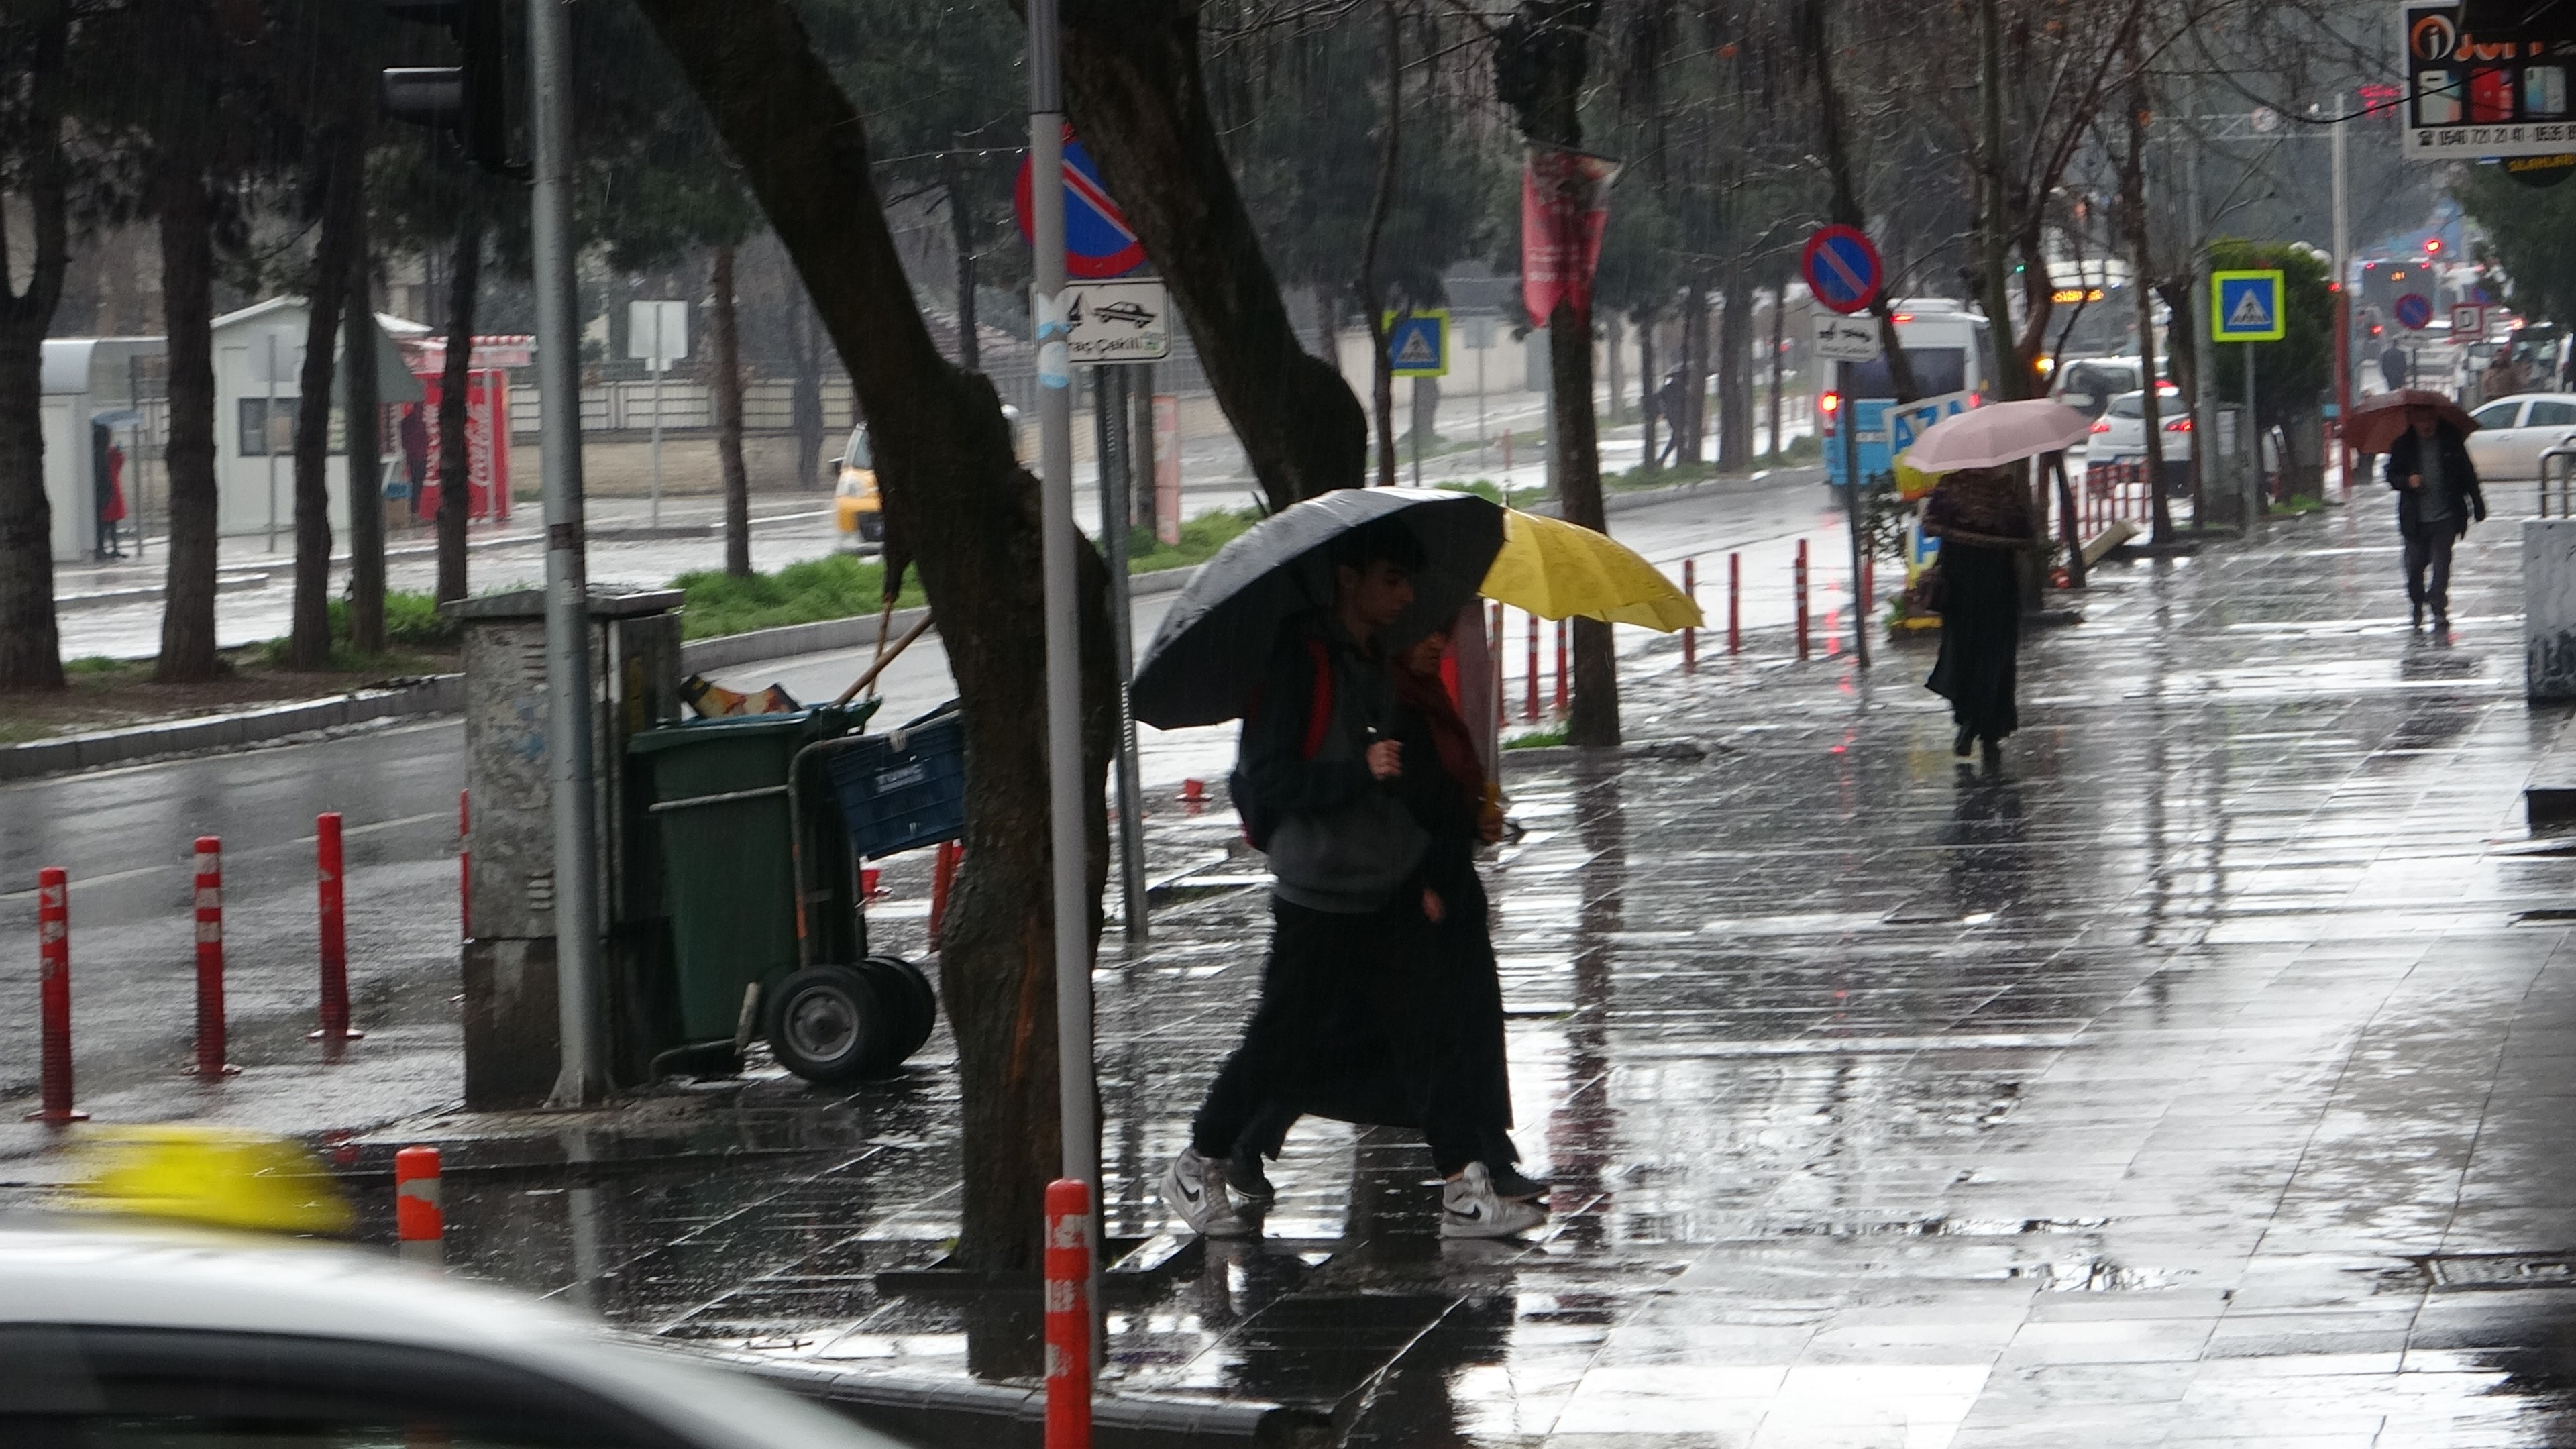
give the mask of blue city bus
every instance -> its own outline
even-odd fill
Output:
[[[1893,319],[1920,397],[1900,409],[1886,358],[1846,365],[1852,375],[1851,398],[1845,398],[1835,386],[1837,365],[1820,363],[1817,416],[1829,487],[1838,490],[1845,484],[1845,451],[1839,429],[1846,412],[1856,421],[1858,463],[1864,479],[1892,472],[1892,458],[1906,450],[1920,433],[1943,418],[1980,404],[1994,374],[1995,356],[1986,319],[1948,298],[1915,298],[1896,303]]]

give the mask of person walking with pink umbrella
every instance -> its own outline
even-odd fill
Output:
[[[1943,475],[1923,509],[1922,531],[1939,542],[1937,605],[1942,618],[1940,654],[1925,686],[1950,702],[1956,730],[1952,752],[1963,759],[1977,746],[1989,771],[2001,765],[2000,741],[2017,730],[2017,653],[2022,609],[2021,556],[2039,548],[2030,500],[2009,464],[2065,448],[2088,435],[2090,420],[2055,401],[2036,400],[1995,404],[1954,415],[1926,431],[1904,458],[1916,470]]]

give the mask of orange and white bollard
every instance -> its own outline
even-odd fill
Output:
[[[317,818],[317,882],[320,944],[319,1029],[308,1035],[308,1040],[343,1042],[360,1038],[364,1034],[351,1030],[346,967],[344,868],[342,815],[328,811]]]
[[[194,914],[195,918],[196,1010],[195,1057],[191,1070],[203,1080],[235,1074],[239,1069],[228,1063],[224,995],[224,952],[221,895],[221,845],[218,836],[201,836],[195,843]]]
[[[1802,538],[1797,543],[1793,572],[1796,657],[1803,662],[1810,658],[1809,596],[1808,592],[1809,570],[1808,541]]]
[[[1045,1449],[1089,1449],[1092,1439],[1092,1321],[1089,1303],[1090,1257],[1088,1238],[1090,1211],[1087,1183],[1061,1178],[1050,1183],[1046,1192],[1046,1232],[1044,1257]]]
[[[395,1179],[398,1255],[405,1261],[432,1268],[443,1268],[444,1221],[441,1186],[441,1157],[436,1147],[414,1146],[401,1149],[395,1154]]]
[[[38,892],[38,927],[40,962],[40,1107],[26,1115],[26,1120],[58,1125],[86,1119],[88,1114],[75,1110],[70,1019],[68,892],[67,872],[57,866],[40,869]]]
[[[1682,641],[1683,665],[1685,672],[1696,672],[1696,627],[1686,624],[1682,631]],[[1684,559],[1683,564],[1683,588],[1686,597],[1691,603],[1696,604],[1696,582],[1695,559]]]
[[[1741,559],[1739,553],[1730,553],[1728,560],[1727,647],[1730,656],[1741,652]]]
[[[928,920],[928,941],[933,951],[939,948],[949,896],[962,855],[962,844],[954,840],[942,842],[936,847],[931,905]]]

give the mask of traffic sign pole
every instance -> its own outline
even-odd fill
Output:
[[[1086,857],[1083,818],[1077,585],[1071,476],[1070,353],[1067,323],[1065,185],[1033,185],[1030,206],[1040,394],[1041,542],[1046,668],[1052,911],[1056,984],[1061,1178],[1085,1185],[1089,1205],[1099,1203],[1089,944],[1084,883]],[[1026,21],[1033,176],[1052,179],[1063,171],[1064,132],[1057,0],[1027,0]],[[1096,1211],[1086,1213],[1085,1238],[1097,1249],[1098,1225]]]
[[[1865,671],[1871,667],[1869,640],[1870,621],[1864,616],[1860,582],[1864,567],[1862,531],[1862,482],[1859,472],[1857,444],[1857,406],[1852,397],[1855,363],[1837,362],[1837,387],[1843,398],[1841,426],[1845,460],[1845,496],[1847,531],[1850,539],[1855,665]]]
[[[1884,273],[1880,257],[1866,234],[1857,228],[1838,224],[1820,228],[1806,241],[1800,265],[1816,300],[1831,311],[1847,315],[1866,309],[1878,295]],[[1861,584],[1865,564],[1862,531],[1862,497],[1866,482],[1861,476],[1858,455],[1858,414],[1852,362],[1837,362],[1836,389],[1841,401],[1839,427],[1843,445],[1843,489],[1849,547],[1855,664],[1862,670],[1870,668],[1869,630]]]

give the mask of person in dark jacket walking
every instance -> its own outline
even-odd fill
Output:
[[[2398,524],[2403,542],[2403,560],[2412,625],[2422,627],[2428,607],[2436,630],[2448,629],[2448,583],[2455,544],[2473,521],[2484,522],[2488,513],[2481,487],[2461,433],[2429,407],[2409,407],[2410,430],[2397,438],[2385,459],[2385,478],[2397,495]]]
[[[1432,933],[1433,969],[1422,1039],[1386,1042],[1381,1074],[1354,1073],[1333,1093],[1293,1106],[1274,1102],[1240,1140],[1227,1166],[1227,1186],[1237,1195],[1268,1202],[1273,1196],[1261,1159],[1276,1158],[1297,1117],[1309,1113],[1362,1124],[1423,1127],[1426,1116],[1420,1060],[1428,1057],[1441,1101],[1472,1128],[1487,1176],[1502,1198],[1532,1201],[1546,1196],[1549,1185],[1518,1172],[1519,1151],[1511,1139],[1512,1112],[1501,985],[1491,941],[1488,900],[1474,860],[1477,847],[1502,838],[1503,812],[1489,796],[1483,761],[1440,673],[1450,636],[1438,632],[1403,653],[1393,674],[1399,709],[1401,758],[1415,763],[1397,778],[1397,790],[1428,838],[1421,875],[1439,909]]]
[[[2017,648],[2022,608],[2018,553],[2034,549],[2029,499],[2008,469],[1962,470],[1944,476],[1926,502],[1922,523],[1924,534],[1940,539],[1941,613],[1940,653],[1925,686],[1951,701],[1955,725],[1954,754],[1963,758],[1979,743],[1988,769],[2000,765],[2000,741],[2017,729]]]
[[[2388,348],[2380,355],[2379,364],[2387,390],[2393,392],[2402,390],[2410,384],[2412,372],[2412,358],[2402,344],[2392,340]]]
[[[1322,1109],[1397,1076],[1444,1180],[1441,1234],[1451,1238],[1507,1236],[1545,1221],[1543,1208],[1499,1195],[1483,1158],[1490,1153],[1455,1075],[1444,1074],[1436,1007],[1436,929],[1447,907],[1424,873],[1432,842],[1404,798],[1407,773],[1438,768],[1437,760],[1406,760],[1394,685],[1379,634],[1408,609],[1423,552],[1407,526],[1383,518],[1342,537],[1333,548],[1334,599],[1329,608],[1290,620],[1275,645],[1260,693],[1245,715],[1233,790],[1253,843],[1267,853],[1274,878],[1273,928],[1259,1001],[1239,1045],[1220,1068],[1192,1123],[1191,1142],[1164,1173],[1160,1195],[1194,1230],[1214,1238],[1256,1234],[1259,1197],[1229,1192],[1230,1165],[1242,1149],[1281,1129],[1277,1114]]]

